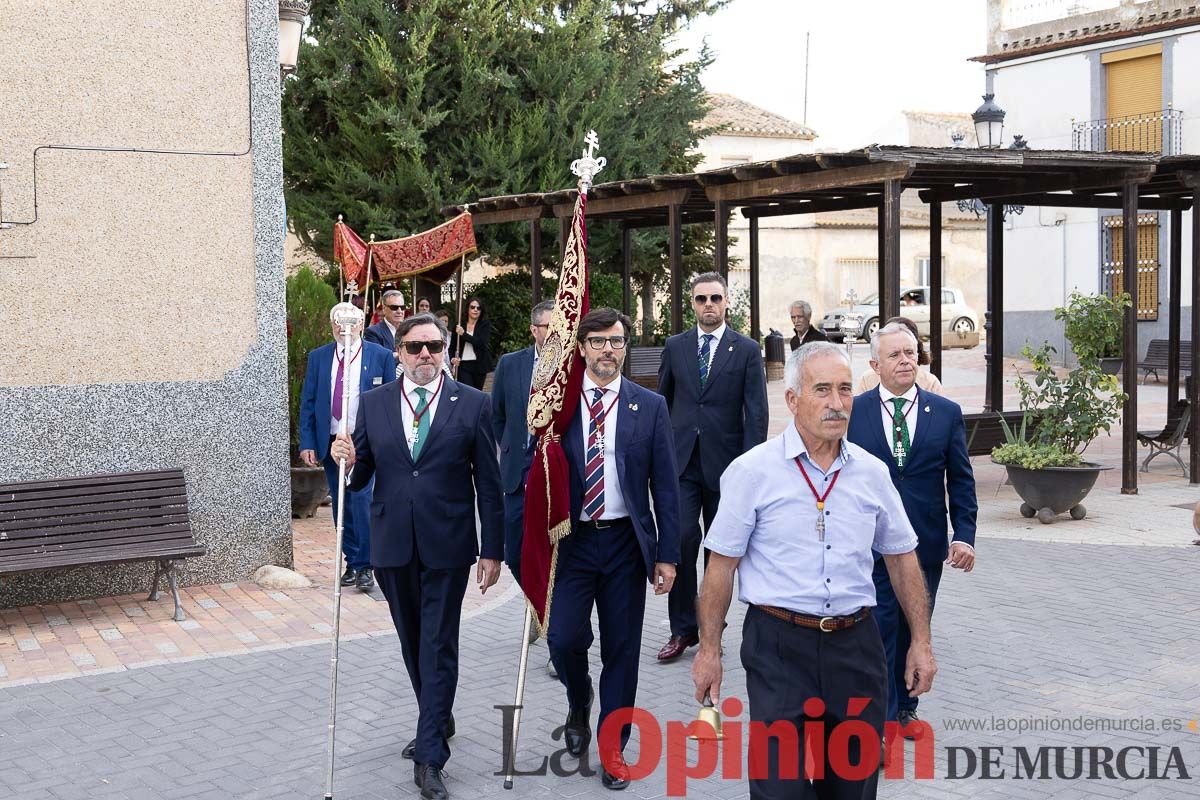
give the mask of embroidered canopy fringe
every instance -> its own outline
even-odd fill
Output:
[[[521,557],[521,585],[541,636],[547,633],[557,560],[558,543],[571,531],[569,469],[562,442],[577,411],[585,366],[576,346],[576,337],[580,321],[589,309],[585,214],[586,196],[582,191],[577,197],[547,338],[532,380],[527,415],[527,427],[539,440],[528,478],[525,497],[524,533]]]
[[[392,281],[419,276],[440,284],[454,276],[463,257],[475,254],[477,250],[471,215],[464,213],[429,230],[410,236],[392,240],[364,242],[350,227],[340,220],[334,225],[334,256],[340,267],[344,282],[355,281],[361,289],[369,277],[378,282]],[[373,275],[367,276],[368,264]]]

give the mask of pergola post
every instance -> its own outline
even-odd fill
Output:
[[[714,252],[714,269],[728,281],[728,221],[729,213],[728,202],[718,199],[714,204],[714,225],[715,229]]]
[[[1003,203],[990,203],[987,212],[987,254],[986,258],[987,294],[987,305],[985,313],[986,344],[985,351],[985,390],[984,411],[1002,412],[1004,387],[1003,366],[1004,351],[1003,332],[1003,275],[1004,265],[1003,242]]]
[[[1123,223],[1123,247],[1122,282],[1124,290],[1131,297],[1131,306],[1124,311],[1123,328],[1123,387],[1128,397],[1123,407],[1122,420],[1122,494],[1137,494],[1137,368],[1138,348],[1137,344],[1138,284],[1137,234],[1138,196],[1138,184],[1127,180],[1122,187]]]
[[[940,380],[942,376],[942,287],[943,283],[942,264],[942,205],[938,199],[929,204],[930,235],[929,256],[929,319],[930,371]]]
[[[683,320],[682,289],[682,234],[681,205],[672,204],[668,206],[670,281],[671,324],[671,335],[681,333]]]
[[[881,202],[877,209],[877,311],[880,328],[888,317],[885,303],[886,291],[885,266],[886,236],[887,223],[884,204]]]
[[[749,260],[750,282],[750,315],[751,337],[756,343],[761,343],[762,335],[760,325],[760,308],[759,299],[760,283],[759,260],[759,220],[757,216],[749,218]]]
[[[881,327],[885,320],[900,314],[900,206],[902,190],[902,181],[892,179],[884,183],[882,210],[884,220],[883,265],[884,293],[881,297]]]
[[[632,243],[632,230],[622,225],[621,230],[623,300],[623,313],[632,319],[632,264],[633,260]]]
[[[1171,416],[1179,399],[1180,366],[1181,314],[1182,209],[1174,209],[1170,212],[1169,277],[1168,348],[1168,392],[1167,399],[1168,419]]]
[[[1189,397],[1192,411],[1190,418],[1189,479],[1192,484],[1200,484],[1200,413],[1197,413],[1197,401],[1200,396],[1200,185],[1193,183],[1191,217],[1192,221],[1191,242],[1192,269],[1191,284],[1191,360],[1192,390]]]
[[[540,264],[542,256],[542,246],[540,222],[540,218],[530,220],[530,261],[532,301],[534,305],[541,301],[541,282],[542,278]]]

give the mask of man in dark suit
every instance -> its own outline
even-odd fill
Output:
[[[368,327],[364,335],[364,339],[378,344],[385,347],[392,352],[396,352],[396,331],[401,322],[405,319],[405,311],[406,307],[403,294],[398,289],[390,289],[385,291],[381,299],[383,317],[377,324]],[[399,360],[398,353],[395,360]]]
[[[887,464],[909,519],[918,537],[917,556],[923,569],[932,611],[945,562],[968,573],[974,568],[977,498],[961,409],[955,402],[917,388],[917,343],[910,330],[898,322],[885,325],[871,341],[871,367],[880,375],[880,386],[855,397],[847,437]],[[881,557],[877,558],[873,575],[877,598],[875,617],[879,626],[888,663],[889,685],[887,719],[906,725],[916,720],[917,699],[904,691],[904,669],[912,635]],[[947,504],[954,540],[948,545]]]
[[[586,366],[578,412],[562,443],[570,471],[571,533],[559,543],[548,634],[549,649],[567,693],[569,711],[563,733],[568,752],[582,756],[591,738],[590,713],[594,697],[587,656],[594,639],[589,616],[596,607],[601,641],[600,711],[596,729],[602,732],[605,719],[615,710],[635,706],[647,577],[659,595],[670,591],[679,559],[677,479],[666,404],[660,396],[620,377],[632,325],[629,318],[610,308],[594,309],[581,320],[576,338]],[[630,729],[622,725],[618,741],[605,748],[601,737],[601,780],[608,789],[625,789],[630,779],[622,754]]]
[[[450,754],[447,740],[453,733],[452,709],[458,678],[458,652],[461,609],[471,566],[479,555],[475,578],[484,592],[498,580],[503,550],[503,518],[499,472],[488,396],[447,378],[441,369],[445,346],[444,330],[431,315],[414,315],[396,327],[404,378],[363,397],[352,443],[337,439],[334,458],[345,457],[354,463],[349,486],[356,489],[377,474],[379,483],[371,509],[371,560],[401,641],[403,656],[420,707],[416,739],[410,744],[414,765],[414,778],[423,798],[448,798],[441,772]],[[476,507],[480,518],[480,536],[476,536]]]
[[[348,386],[343,386],[342,368],[344,344],[338,328],[332,322],[335,308],[329,313],[335,341],[312,350],[308,356],[298,418],[300,458],[308,467],[323,465],[333,502],[333,516],[336,525],[338,510],[337,491],[338,463],[330,454],[330,444],[340,427],[344,393],[349,397],[349,411],[346,418],[348,430],[353,433],[361,397],[369,390],[395,380],[395,360],[390,351],[373,343],[360,340],[361,325],[354,330],[350,354],[350,378]],[[367,482],[360,491],[347,492],[345,500],[347,504],[344,516],[342,549],[346,559],[346,568],[340,580],[343,586],[357,585],[363,592],[375,585],[370,564],[369,541],[369,507],[372,495],[372,484]]]
[[[765,377],[761,353],[757,343],[728,327],[724,319],[728,301],[727,284],[723,276],[713,271],[695,277],[690,286],[698,327],[667,339],[659,371],[659,392],[666,398],[671,419],[680,484],[681,558],[677,580],[668,600],[671,636],[656,656],[660,662],[672,662],[699,641],[696,611],[697,581],[697,560],[703,535],[699,524],[702,515],[705,533],[711,525],[719,504],[721,475],[734,459],[766,440],[768,423]]]
[[[533,455],[535,442],[529,434],[526,418],[532,376],[541,350],[547,338],[549,319],[554,307],[553,301],[547,300],[533,306],[530,317],[530,332],[535,344],[522,350],[502,356],[495,369],[492,392],[492,422],[494,434],[500,448],[500,466],[502,487],[504,492],[505,541],[505,561],[514,577],[519,583],[521,553],[525,486]]]
[[[827,341],[827,336],[820,330],[811,324],[812,314],[812,307],[807,301],[797,300],[792,303],[789,309],[794,330],[794,334],[790,341],[790,348],[793,352],[805,344],[815,341]]]

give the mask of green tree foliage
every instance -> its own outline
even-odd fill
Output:
[[[706,113],[700,73],[710,60],[707,52],[690,62],[669,47],[669,38],[679,27],[726,4],[726,0],[314,0],[297,78],[287,81],[283,103],[286,192],[291,225],[323,257],[331,257],[330,230],[339,213],[359,232],[387,239],[413,234],[441,221],[441,207],[490,195],[562,189],[573,184],[568,162],[580,152],[586,130],[597,129],[608,164],[601,181],[691,170],[696,165],[695,144],[709,132],[695,125]],[[480,249],[499,260],[525,263],[528,257],[526,226],[517,224],[480,227]],[[661,274],[665,263],[665,233],[659,231],[635,233],[634,267],[644,286]],[[610,225],[594,225],[588,249],[596,271],[618,271],[619,233]],[[545,267],[557,263],[557,247],[546,247]],[[694,253],[707,236],[701,231],[691,237]]]
[[[1069,298],[1068,305],[1055,309],[1055,319],[1064,322],[1064,334],[1071,341],[1073,350],[1080,362],[1095,358],[1113,358],[1121,355],[1123,317],[1126,309],[1131,307],[1132,303],[1129,293],[1123,293],[1114,298],[1104,294],[1088,295],[1073,291]]]
[[[337,302],[336,292],[306,265],[286,281],[286,307],[288,334],[288,373],[291,453],[293,460],[298,459],[298,424],[300,396],[307,367],[307,355],[311,350],[332,340],[332,331],[329,321],[329,311]]]

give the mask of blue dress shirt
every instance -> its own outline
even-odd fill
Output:
[[[721,503],[704,545],[714,553],[738,558],[739,599],[748,604],[772,606],[821,617],[847,615],[877,603],[872,575],[875,554],[899,554],[915,550],[918,541],[885,465],[858,445],[842,440],[841,453],[827,472],[813,464],[794,424],[789,424],[782,434],[759,445],[732,462],[721,478]],[[825,493],[838,469],[842,471],[825,502],[825,541],[818,538],[816,500],[794,458],[799,457],[818,492]]]

